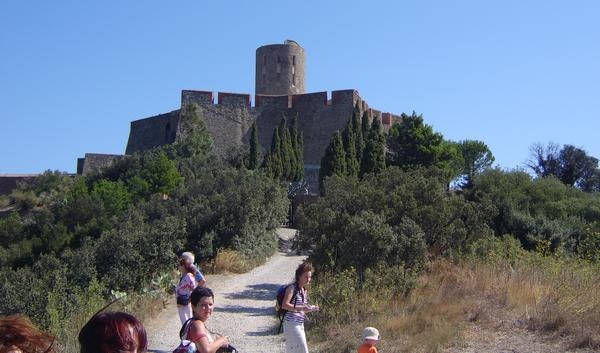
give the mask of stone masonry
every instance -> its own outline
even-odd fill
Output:
[[[343,130],[357,102],[362,112],[367,111],[370,119],[380,119],[385,130],[390,128],[394,121],[399,121],[399,116],[369,108],[368,104],[362,99],[357,91],[352,89],[332,91],[329,97],[327,92],[304,93],[304,51],[296,42],[289,40],[283,44],[263,46],[257,49],[256,82],[256,93],[253,107],[250,94],[219,92],[215,94],[211,91],[183,90],[181,96],[181,107],[193,102],[200,106],[200,114],[214,141],[216,152],[221,155],[231,148],[249,143],[251,125],[257,123],[260,143],[264,153],[270,149],[273,132],[284,116],[289,124],[294,117],[298,117],[299,127],[304,137],[304,151],[305,177],[311,192],[317,192],[320,161],[333,133],[337,130]],[[131,122],[130,134],[125,154],[129,154],[174,142],[178,126],[180,109],[167,113]]]

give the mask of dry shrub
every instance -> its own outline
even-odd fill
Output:
[[[464,340],[465,327],[473,323],[492,329],[512,329],[516,326],[544,333],[554,333],[558,339],[570,341],[574,348],[600,348],[600,339],[596,331],[600,324],[600,272],[597,265],[571,260],[547,257],[536,254],[521,254],[508,264],[502,262],[500,258],[490,262],[477,259],[464,259],[456,264],[442,258],[430,264],[429,270],[418,277],[414,289],[406,296],[398,295],[389,300],[382,301],[375,291],[354,292],[346,303],[359,307],[343,306],[346,318],[342,320],[331,320],[329,324],[316,330],[327,336],[327,342],[320,345],[322,352],[348,352],[352,346],[356,349],[358,345],[355,339],[364,326],[376,326],[382,334],[381,351],[390,352],[437,352],[446,347],[461,345]],[[368,298],[378,298],[368,306]],[[344,276],[340,276],[340,281],[349,282]]]
[[[244,273],[250,270],[254,265],[248,260],[246,256],[234,250],[228,249],[221,249],[217,254],[213,262],[211,267],[213,273]]]

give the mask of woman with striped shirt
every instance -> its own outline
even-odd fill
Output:
[[[313,266],[310,262],[305,261],[298,266],[295,272],[295,280],[293,284],[287,287],[282,303],[282,308],[287,311],[284,317],[283,325],[283,329],[286,345],[286,353],[308,353],[308,350],[304,328],[304,320],[307,312],[319,310],[318,305],[309,305],[306,286],[311,282]]]

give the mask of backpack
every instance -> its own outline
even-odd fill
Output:
[[[192,322],[192,321],[198,320],[192,317],[185,322],[182,326],[179,334],[181,341],[179,345],[173,350],[173,353],[197,353],[197,348],[193,342],[186,339],[183,339],[184,335],[187,335],[187,331]]]
[[[280,321],[280,324],[277,333],[280,333],[282,329],[283,320],[287,312],[288,311],[282,308],[283,300],[286,291],[289,286],[294,286],[294,290],[292,298],[290,303],[294,302],[294,308],[296,305],[296,296],[299,290],[296,282],[291,284],[286,284],[279,287],[276,293],[276,300],[275,307],[276,313]]]

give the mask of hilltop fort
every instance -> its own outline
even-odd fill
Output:
[[[321,159],[333,133],[337,130],[343,130],[357,103],[362,112],[367,111],[370,119],[380,119],[384,128],[388,128],[399,116],[370,108],[355,89],[308,93],[305,92],[305,51],[296,41],[287,40],[282,44],[276,44],[261,46],[256,51],[255,96],[253,107],[250,94],[218,92],[195,90],[183,90],[181,94],[181,107],[193,102],[200,106],[200,114],[213,138],[216,152],[222,155],[230,148],[249,143],[252,123],[257,122],[260,144],[264,152],[269,151],[274,128],[280,125],[282,117],[286,117],[288,123],[296,116],[304,137],[304,154],[305,176],[311,190],[315,191],[318,184],[318,172]],[[166,113],[131,122],[131,128],[125,153],[129,154],[174,142],[178,129],[180,109]]]
[[[176,140],[182,108],[191,103],[197,104],[206,127],[212,136],[216,152],[222,156],[231,148],[249,144],[251,127],[256,122],[263,155],[270,149],[273,132],[284,116],[289,123],[296,116],[304,138],[304,155],[305,177],[311,192],[317,192],[320,162],[332,135],[337,130],[343,130],[357,103],[362,115],[366,111],[370,120],[379,118],[384,129],[389,129],[394,121],[398,121],[400,116],[370,108],[355,89],[340,90],[305,93],[306,63],[305,50],[294,40],[287,40],[282,44],[272,44],[259,47],[256,51],[255,87],[254,106],[250,94],[240,93],[216,92],[201,90],[182,90],[180,109],[131,122],[130,131],[125,152],[126,155],[172,143]],[[106,154],[86,153],[85,157],[77,159],[77,173],[83,175],[106,167],[124,156]],[[9,193],[17,180],[21,180],[23,176],[1,175],[0,184],[8,186],[2,193]]]

